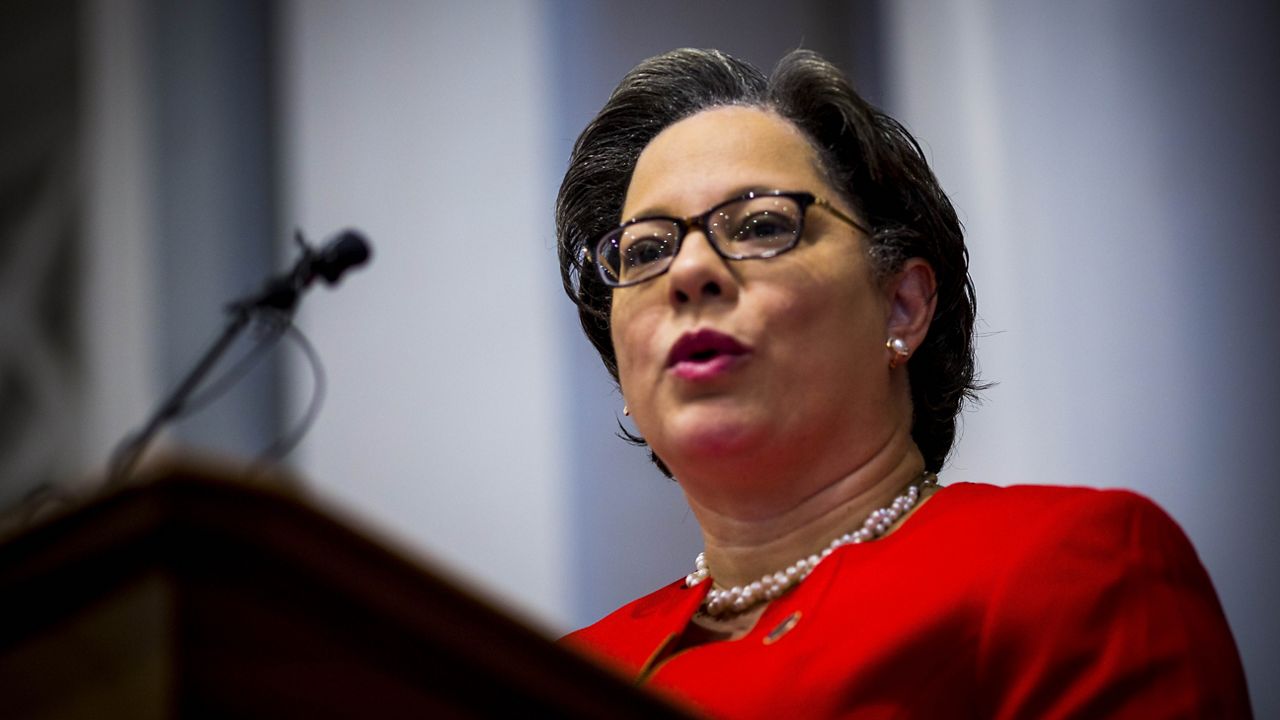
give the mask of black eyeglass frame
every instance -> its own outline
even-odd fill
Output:
[[[721,257],[727,260],[745,260],[774,258],[795,248],[803,236],[805,214],[810,206],[822,207],[850,226],[869,236],[871,231],[826,200],[806,191],[750,191],[739,196],[722,201],[703,213],[685,218],[657,215],[634,218],[605,233],[593,243],[583,259],[595,266],[597,274],[605,285],[611,288],[622,288],[638,285],[659,277],[668,271],[682,247],[684,239],[692,228],[696,227],[702,230],[713,250]],[[718,234],[709,230],[711,217],[718,211],[729,205],[762,197],[777,197],[788,198],[797,204],[799,211],[794,238],[787,244],[757,255],[737,254],[728,252],[719,244]],[[653,274],[628,282],[617,282],[601,259],[601,248],[607,243],[612,242],[630,227],[639,222],[667,221],[675,225],[678,231],[674,242],[675,246],[664,266]]]

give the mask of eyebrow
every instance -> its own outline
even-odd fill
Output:
[[[712,203],[706,209],[713,207],[721,203],[740,198],[750,193],[766,193],[786,190],[782,188],[755,184],[743,186],[725,195],[720,199]],[[647,208],[624,219],[618,224],[621,225],[638,220],[657,217],[673,217],[684,218],[671,212],[665,212],[657,208]]]

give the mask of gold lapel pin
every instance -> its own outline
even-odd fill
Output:
[[[793,629],[798,623],[801,617],[801,613],[797,611],[789,615],[772,630],[769,632],[763,640],[763,644],[768,645],[775,643]]]

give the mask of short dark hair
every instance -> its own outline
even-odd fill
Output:
[[[827,181],[873,230],[869,239],[874,270],[882,280],[899,270],[908,258],[919,257],[931,264],[937,280],[937,306],[927,337],[908,363],[913,412],[912,435],[930,471],[939,471],[954,443],[958,412],[977,392],[973,339],[976,302],[961,225],[951,203],[928,166],[919,144],[901,124],[860,98],[841,71],[814,52],[798,50],[785,55],[768,78],[752,65],[715,50],[680,49],[646,60],[630,71],[576,141],[558,197],[556,211],[559,262],[566,291],[578,308],[581,324],[615,382],[619,376],[610,331],[611,290],[583,260],[590,243],[620,222],[623,202],[639,155],[655,136],[672,124],[705,110],[726,106],[760,107],[792,122],[814,146]],[[666,474],[671,475],[655,454],[654,460]]]

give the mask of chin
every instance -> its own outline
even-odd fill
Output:
[[[726,458],[742,459],[764,447],[771,433],[767,423],[754,422],[744,413],[704,412],[682,412],[680,416],[665,424],[660,443],[671,457],[685,458],[694,462],[702,460],[722,460]]]

